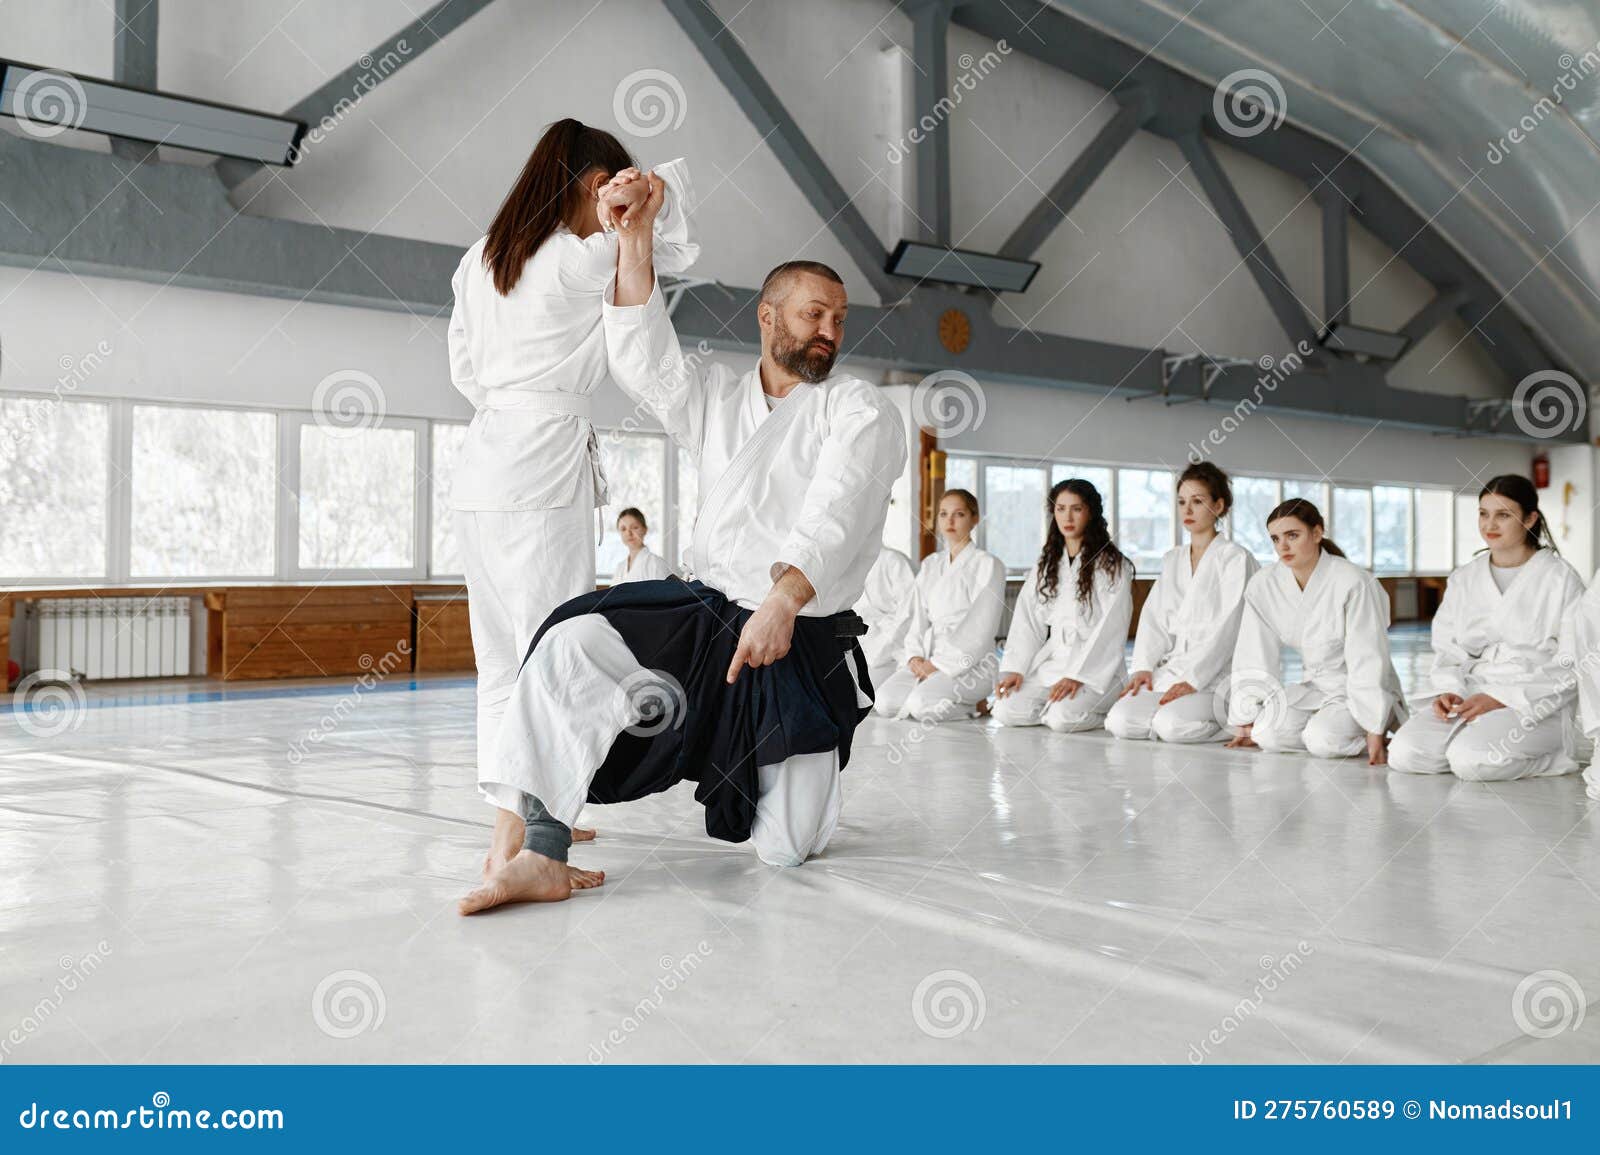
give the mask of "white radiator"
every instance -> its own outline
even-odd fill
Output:
[[[26,657],[30,668],[74,673],[90,680],[188,675],[190,671],[191,607],[187,597],[125,597],[117,598],[68,598],[42,599],[28,604]]]

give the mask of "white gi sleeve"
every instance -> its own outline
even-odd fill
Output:
[[[644,305],[620,307],[613,304],[615,285],[607,288],[603,311],[609,365],[613,379],[632,399],[648,408],[673,439],[698,459],[703,439],[708,370],[697,358],[684,358],[657,282]]]
[[[1257,605],[1251,591],[1247,589],[1232,661],[1228,724],[1235,727],[1249,725],[1256,720],[1268,696],[1281,688],[1282,666],[1282,642]]]
[[[970,575],[971,599],[968,611],[931,659],[942,672],[956,676],[977,667],[993,654],[1004,608],[1005,584],[1005,566],[997,557],[987,554],[974,560],[977,567]]]
[[[487,392],[477,383],[469,349],[463,295],[466,264],[469,259],[481,259],[481,250],[475,247],[464,256],[452,278],[454,301],[448,332],[448,347],[452,384],[476,409],[481,407]]]
[[[1037,564],[1028,572],[1018,596],[1005,642],[1000,669],[1001,674],[1014,673],[1026,677],[1034,660],[1047,638],[1048,620],[1045,608],[1038,595],[1038,568]]]
[[[1387,596],[1376,579],[1364,574],[1345,600],[1344,640],[1346,668],[1346,692],[1351,715],[1368,733],[1384,733],[1394,717],[1399,696],[1394,690],[1387,634],[1389,609]]]
[[[1199,635],[1184,656],[1179,672],[1183,679],[1200,691],[1218,684],[1230,668],[1243,612],[1245,587],[1259,568],[1252,555],[1242,549],[1234,552],[1224,563],[1217,585],[1218,602],[1208,608],[1210,616],[1199,630]]]
[[[1461,601],[1467,596],[1463,588],[1468,583],[1465,575],[1467,567],[1461,567],[1452,574],[1430,627],[1431,647],[1435,654],[1431,674],[1432,691],[1436,695],[1450,693],[1465,696],[1467,692],[1465,670],[1470,656],[1458,640]]]
[[[1172,651],[1175,639],[1167,627],[1167,621],[1175,608],[1176,590],[1174,583],[1170,581],[1164,564],[1162,574],[1157,580],[1142,607],[1136,632],[1132,663],[1133,671],[1154,671]]]

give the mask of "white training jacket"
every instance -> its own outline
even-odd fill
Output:
[[[900,655],[901,667],[915,657],[924,657],[942,672],[956,678],[993,656],[1004,607],[1006,572],[1002,561],[970,542],[952,559],[946,549],[924,558],[915,582],[913,612]]]
[[[618,308],[609,289],[603,314],[613,377],[626,393],[651,410],[672,438],[689,452],[698,470],[701,499],[689,553],[689,568],[699,579],[750,609],[758,607],[785,566],[798,567],[817,593],[801,614],[823,616],[851,608],[859,599],[878,553],[892,485],[906,467],[906,429],[898,412],[875,385],[840,373],[817,384],[799,383],[769,411],[758,368],[741,375],[729,367],[683,355],[657,284],[644,305]]]
[[[1066,677],[1075,680],[1100,695],[1122,687],[1128,677],[1124,654],[1131,619],[1133,566],[1125,563],[1112,575],[1101,566],[1094,566],[1091,596],[1087,603],[1078,601],[1077,584],[1084,555],[1081,550],[1077,558],[1061,557],[1055,594],[1046,600],[1039,593],[1040,570],[1037,564],[1031,569],[1019,595],[1006,641],[1000,672],[1021,674],[1025,682],[1039,680],[1051,684]]]
[[[616,234],[604,230],[580,239],[563,225],[528,259],[517,285],[501,297],[483,260],[484,238],[466,251],[452,280],[455,298],[448,334],[452,383],[476,408],[451,481],[451,508],[468,511],[515,511],[566,507],[574,501],[582,468],[594,472],[596,507],[607,503],[606,485],[591,421],[591,395],[609,375],[602,315],[602,297],[617,268]],[[655,169],[670,190],[655,223],[655,262],[661,272],[682,272],[700,253],[689,229],[694,197],[686,163],[677,159]]]
[[[1206,548],[1197,567],[1191,568],[1189,543],[1178,546],[1164,554],[1161,574],[1141,608],[1131,669],[1153,673],[1153,687],[1161,692],[1182,681],[1201,691],[1213,691],[1228,677],[1243,611],[1246,585],[1261,567],[1249,550],[1218,535]]]
[[[1253,724],[1267,698],[1281,688],[1288,706],[1312,712],[1336,703],[1345,703],[1355,721],[1370,733],[1382,733],[1408,716],[1400,684],[1388,647],[1389,605],[1387,595],[1371,572],[1324,551],[1302,591],[1289,567],[1281,562],[1263,568],[1248,584],[1231,674],[1230,726]],[[1285,685],[1282,681],[1282,650],[1298,650],[1304,666],[1301,682]]]

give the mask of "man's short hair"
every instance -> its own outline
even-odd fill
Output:
[[[802,273],[814,275],[842,286],[844,282],[835,270],[823,263],[806,260],[793,260],[778,265],[767,274],[763,282],[759,297],[760,302],[775,304],[785,296],[794,277]]]

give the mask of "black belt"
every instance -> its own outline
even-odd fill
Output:
[[[867,624],[861,617],[852,610],[845,610],[830,616],[830,620],[835,624],[835,636],[843,638],[851,638],[864,636],[869,632]]]

